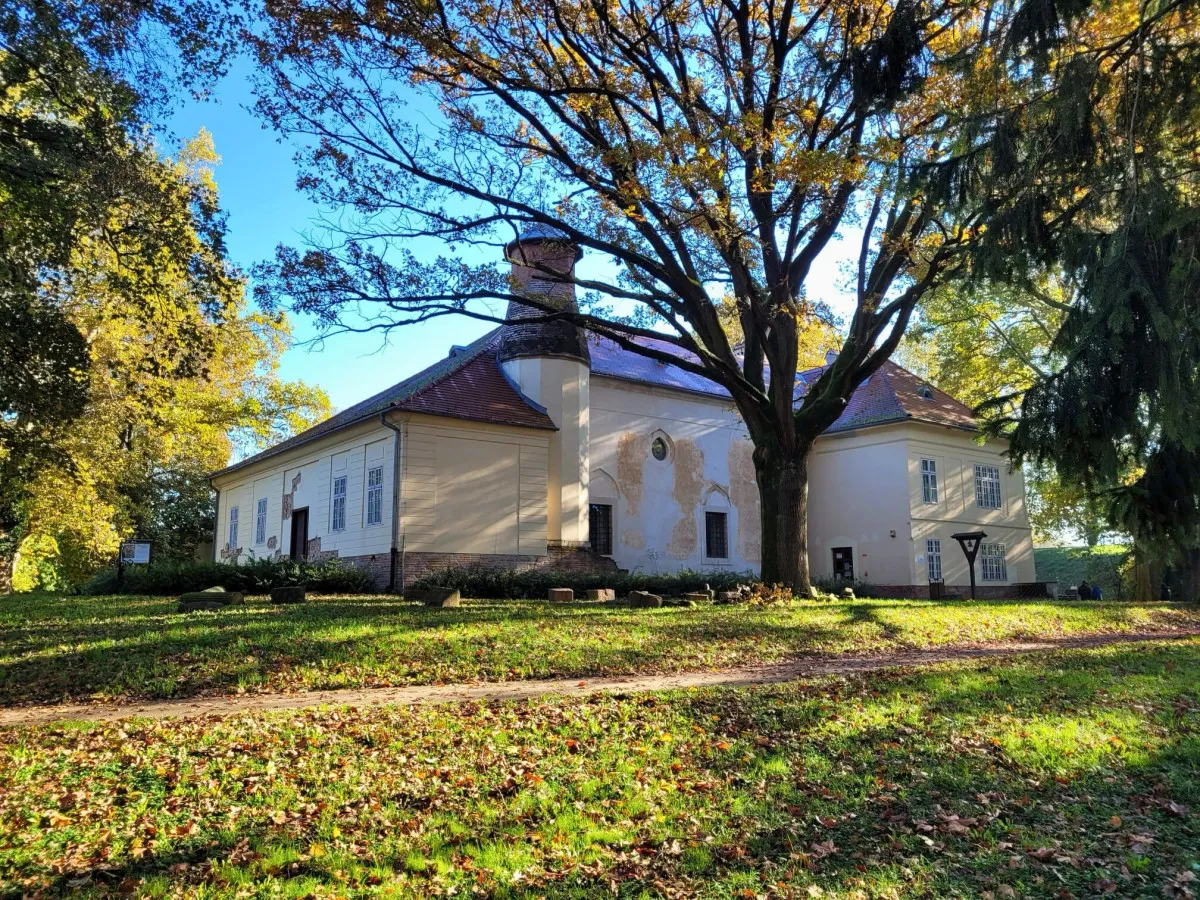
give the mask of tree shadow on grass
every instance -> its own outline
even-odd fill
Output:
[[[714,896],[734,896],[749,883],[761,894],[790,869],[825,886],[850,891],[859,879],[892,878],[913,871],[911,889],[918,896],[976,896],[1008,883],[1019,896],[1095,896],[1102,878],[1117,885],[1111,896],[1160,896],[1162,884],[1196,860],[1195,820],[1171,813],[1166,801],[1197,802],[1200,749],[1196,672],[1200,671],[1200,646],[1194,645],[1051,655],[1012,666],[992,664],[832,682],[679,692],[638,697],[609,716],[623,727],[607,740],[615,752],[627,737],[642,743],[667,729],[679,736],[680,779],[708,782],[704,791],[674,790],[663,802],[670,815],[625,822],[626,810],[597,825],[624,829],[632,841],[596,869],[577,867],[529,885],[504,880],[490,897],[613,897],[656,895],[656,883]],[[114,886],[129,877],[200,878],[207,860],[225,860],[243,837],[264,852],[316,839],[309,831],[264,826],[200,835],[193,844],[115,865],[103,878]],[[1065,741],[1055,767],[992,741],[1073,718],[1103,721],[1115,713],[1135,716],[1153,739],[1131,757],[1116,744],[1090,756]],[[454,803],[409,808],[415,826],[408,844],[373,849],[370,864],[401,872],[405,850],[430,851],[446,844],[446,822],[457,821],[464,836],[456,851],[493,849],[515,839],[504,828],[483,829]],[[432,765],[439,747],[489,744],[499,714],[512,710],[519,724],[521,704],[492,704],[452,710],[406,712],[379,724],[407,755],[403,725],[437,717],[436,737],[419,751]],[[610,780],[602,767],[579,770],[633,801],[652,789],[654,773]],[[311,862],[282,874],[331,886],[338,863]],[[319,779],[304,782],[299,806],[338,795]],[[53,892],[65,892],[78,871],[55,874],[43,869],[25,874],[50,880]],[[549,701],[584,709],[611,707],[611,697]],[[226,863],[254,884],[262,867],[250,860]],[[559,803],[570,809],[577,782],[565,777]],[[1130,834],[1151,834],[1146,850],[1133,853]],[[676,841],[705,851],[689,858],[669,848]],[[511,723],[509,734],[518,744],[538,740]],[[541,734],[552,755],[564,733]],[[353,781],[363,798],[372,796],[370,783]],[[343,737],[325,752],[357,745]],[[560,719],[551,714],[539,727],[553,729]],[[641,733],[624,727],[635,719],[645,726]],[[1027,851],[1054,850],[1041,859]]]
[[[334,597],[283,608],[260,602],[210,613],[177,614],[169,601],[84,598],[73,612],[42,624],[0,627],[0,702],[6,705],[98,696],[143,699],[210,696],[258,686],[324,688],[489,679],[585,676],[672,672],[785,660],[790,657],[865,648],[924,649],[927,643],[919,627],[892,620],[890,610],[912,607],[912,603],[869,602],[780,608],[737,607],[641,611],[585,604],[549,604],[543,601],[471,602],[457,609],[431,609],[399,601]],[[1129,608],[1104,604],[1093,613],[1097,629],[1126,622]],[[59,609],[58,601],[33,603],[38,611]]]
[[[839,850],[815,862],[815,872],[826,885],[844,887],[870,870],[898,866],[934,871],[933,893],[953,893],[1024,880],[1017,896],[1053,896],[1066,883],[1081,897],[1096,892],[1096,879],[1119,879],[1130,858],[1128,841],[1113,834],[1108,856],[1089,838],[1127,819],[1126,833],[1138,829],[1160,835],[1141,864],[1143,875],[1115,889],[1117,896],[1141,896],[1148,882],[1162,884],[1197,861],[1195,831],[1170,810],[1166,799],[1192,804],[1200,791],[1193,776],[1200,764],[1200,744],[1185,723],[1173,739],[1127,759],[1118,740],[1087,755],[1065,741],[1063,755],[1050,760],[1021,746],[1034,724],[1053,733],[1056,722],[1097,721],[1100,731],[1113,710],[1113,697],[1129,687],[1143,708],[1157,706],[1157,714],[1144,713],[1147,728],[1164,728],[1172,718],[1172,703],[1181,697],[1181,684],[1146,680],[1170,664],[1200,672],[1200,646],[1166,650],[1054,655],[1018,670],[999,664],[928,673],[858,679],[841,699],[879,708],[879,718],[851,731],[820,727],[811,710],[799,717],[786,712],[773,720],[770,709],[790,710],[791,687],[763,688],[679,698],[696,728],[710,728],[713,741],[741,739],[775,731],[805,731],[805,753],[828,763],[819,779],[806,778],[803,766],[779,780],[786,813],[762,805],[763,818],[746,820],[739,842],[756,862],[782,865],[828,840]],[[1003,719],[1014,744],[1007,749],[990,734],[959,734],[949,720],[974,723]],[[919,715],[887,721],[893,705],[899,698],[919,698]],[[1069,859],[1044,865],[1024,853],[1039,847],[1055,847]],[[977,820],[959,834],[948,822],[955,816]],[[780,703],[762,703],[761,690],[777,696]],[[789,789],[785,778],[799,776],[799,786]],[[997,849],[1005,839],[1017,850]],[[1188,701],[1195,717],[1196,690]],[[1015,851],[1020,870],[1009,868]]]

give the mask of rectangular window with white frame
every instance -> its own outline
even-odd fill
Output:
[[[926,554],[928,579],[931,583],[943,581],[941,546],[940,539],[927,539],[926,544]]]
[[[382,520],[383,485],[383,467],[371,467],[367,473],[366,522],[368,526],[381,524]]]
[[[331,531],[340,531],[346,528],[346,489],[347,479],[345,475],[334,478],[333,485]]]
[[[263,544],[266,540],[266,530],[267,508],[268,501],[266,497],[257,501],[256,506],[255,529],[255,544]]]
[[[977,506],[981,508],[1002,509],[1002,497],[999,467],[975,464],[975,481]]]
[[[920,460],[922,484],[922,499],[925,504],[938,504],[938,480],[936,460],[926,458]]]
[[[1006,545],[1002,543],[982,543],[980,548],[981,576],[983,581],[1004,582],[1008,581],[1006,562]]]
[[[229,524],[227,536],[227,547],[232,549],[238,547],[239,513],[239,509],[236,505],[230,509],[229,520]]]

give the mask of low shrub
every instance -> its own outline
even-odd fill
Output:
[[[194,562],[152,564],[146,567],[130,567],[126,568],[124,588],[118,587],[116,570],[108,570],[97,575],[84,588],[84,593],[94,595],[109,594],[174,595],[219,586],[227,590],[255,594],[266,594],[272,587],[301,586],[318,593],[371,593],[374,589],[368,572],[335,558],[313,563],[288,559],[276,560],[259,559],[240,565]]]
[[[685,593],[702,590],[706,584],[714,590],[729,590],[741,583],[754,583],[758,578],[751,572],[701,572],[685,570],[670,574],[626,573],[585,573],[535,570],[491,569],[480,566],[466,566],[435,571],[415,582],[409,590],[419,590],[431,587],[444,587],[458,590],[463,597],[490,599],[545,598],[550,588],[571,587],[578,596],[590,589],[613,588],[621,597],[636,589],[663,596],[679,596]]]

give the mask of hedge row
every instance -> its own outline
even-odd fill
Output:
[[[440,569],[415,582],[411,587],[418,590],[433,587],[456,588],[464,597],[486,599],[545,598],[550,588],[572,588],[579,594],[590,589],[613,588],[620,597],[633,590],[641,590],[665,596],[679,596],[688,592],[700,590],[707,584],[714,590],[730,589],[741,583],[752,583],[758,579],[753,573],[680,571],[672,574],[624,573],[612,572],[599,574],[532,570],[493,570],[478,566]]]
[[[300,562],[289,559],[275,560],[260,559],[241,565],[193,562],[151,564],[146,567],[130,567],[126,568],[124,588],[118,587],[115,569],[102,572],[84,587],[83,592],[91,595],[110,594],[173,595],[219,586],[228,590],[254,594],[267,593],[272,587],[303,586],[316,593],[369,593],[374,591],[369,574],[354,565],[333,559],[317,563]]]

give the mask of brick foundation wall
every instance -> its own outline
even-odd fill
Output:
[[[373,585],[379,590],[386,590],[390,577],[390,552],[368,555],[339,557],[340,561],[354,565],[365,570],[370,574]]]
[[[519,571],[538,570],[585,573],[618,572],[618,568],[611,558],[597,555],[585,548],[550,548],[545,556],[519,555],[409,552],[403,555],[404,587],[439,569],[478,566],[494,570],[514,569]],[[355,565],[368,571],[376,588],[386,590],[390,577],[390,553],[372,555],[340,557],[341,561]],[[397,562],[397,578],[400,578],[400,558]]]
[[[446,568],[477,566],[493,570],[513,569],[518,571],[539,570],[585,573],[619,572],[614,560],[583,549],[552,548],[545,556],[517,555],[409,552],[404,555],[404,587],[435,571]],[[386,576],[382,585],[386,586]]]

